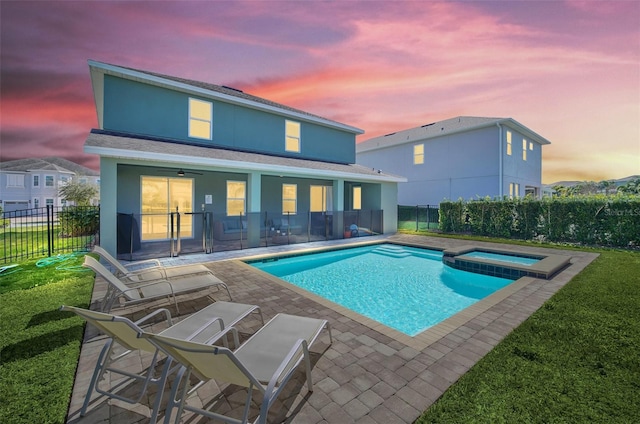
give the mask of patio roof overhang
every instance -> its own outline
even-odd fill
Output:
[[[225,149],[138,138],[132,136],[114,135],[92,130],[87,139],[84,148],[85,153],[96,154],[102,157],[119,158],[125,163],[141,165],[186,167],[197,170],[235,172],[259,172],[264,175],[288,176],[309,178],[342,179],[361,182],[394,183],[408,182],[405,177],[385,173],[379,170],[356,164],[343,164],[284,157]]]

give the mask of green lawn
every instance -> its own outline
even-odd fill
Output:
[[[599,251],[600,257],[543,305],[540,309],[508,336],[446,392],[416,423],[424,423],[636,423],[640,414],[640,252]]]
[[[88,307],[93,287],[94,276],[92,272],[82,272],[72,266],[82,258],[77,258],[62,267],[58,263],[36,266],[37,259],[21,263],[17,272],[0,277],[0,376],[0,422],[4,424],[23,423],[63,423],[66,416],[79,355],[84,323],[78,316],[57,311],[62,304]]]

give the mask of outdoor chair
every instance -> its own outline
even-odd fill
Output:
[[[308,348],[317,338],[324,327],[329,331],[330,344],[332,342],[331,331],[328,321],[319,319],[282,314],[278,314],[234,351],[225,347],[213,346],[207,343],[177,339],[164,334],[155,335],[143,332],[140,336],[151,341],[183,366],[178,372],[172,386],[165,414],[165,423],[169,422],[173,409],[177,407],[176,423],[180,422],[184,410],[231,423],[248,423],[253,390],[256,389],[264,395],[256,422],[265,424],[269,409],[294,373],[300,362],[304,361],[308,390],[312,392],[311,366]],[[241,420],[187,404],[186,399],[203,385],[210,380],[229,383],[247,388],[248,392]],[[196,376],[200,381],[190,389],[190,378]],[[237,330],[231,326],[225,333],[231,332],[237,340]]]
[[[107,292],[101,304],[101,310],[108,313],[116,301],[120,300],[121,306],[126,306],[147,301],[156,300],[163,297],[172,298],[178,314],[179,312],[176,296],[200,290],[204,291],[209,288],[225,288],[230,300],[232,300],[228,287],[210,271],[206,273],[186,275],[169,279],[159,280],[138,284],[128,285],[112,273],[103,265],[91,256],[86,255],[83,266],[90,268],[105,279],[108,284]]]
[[[201,274],[210,273],[210,270],[205,266],[201,264],[183,265],[168,267],[163,266],[158,259],[151,259],[123,264],[101,247],[97,245],[91,250],[107,262],[108,262],[113,269],[114,275],[127,283],[143,283],[158,280],[167,280],[195,274]]]
[[[151,413],[151,424],[156,422],[167,377],[180,365],[171,366],[172,358],[168,356],[159,376],[155,369],[159,359],[159,351],[156,346],[145,339],[137,336],[143,331],[141,325],[160,314],[165,314],[167,328],[159,334],[181,340],[191,340],[211,344],[227,334],[222,331],[234,325],[252,313],[258,313],[262,324],[265,323],[259,306],[228,302],[215,302],[207,307],[174,324],[168,309],[159,309],[134,322],[127,318],[70,306],[61,306],[61,310],[74,312],[109,337],[98,358],[80,414],[85,415],[94,390],[103,395],[130,403],[139,403],[150,385],[157,385],[157,392]],[[139,374],[132,372],[128,355],[140,351],[153,354],[150,366]],[[141,382],[142,386],[136,397],[129,397],[119,393],[125,384],[133,380]],[[107,371],[123,376],[127,378],[112,387],[101,388],[100,385]],[[117,344],[126,350],[118,353],[113,351]],[[123,368],[117,368],[114,363],[122,364]],[[226,337],[222,341],[227,344]]]

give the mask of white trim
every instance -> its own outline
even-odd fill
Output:
[[[185,165],[197,165],[205,168],[216,168],[249,171],[257,171],[263,174],[282,175],[296,175],[320,177],[324,179],[330,178],[335,179],[342,178],[354,181],[389,182],[407,182],[406,178],[386,175],[374,176],[338,171],[330,171],[319,169],[311,169],[298,167],[266,164],[242,161],[223,160],[212,158],[176,156],[171,154],[155,153],[84,145],[84,153],[95,154],[103,157],[107,157],[147,161],[170,162]]]

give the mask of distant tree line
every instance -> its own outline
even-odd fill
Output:
[[[557,185],[552,187],[555,196],[565,197],[600,194],[608,195],[623,194],[640,194],[640,178],[629,181],[625,184],[618,186],[611,180],[604,180],[599,182],[589,181],[585,181],[569,187],[561,185]]]

